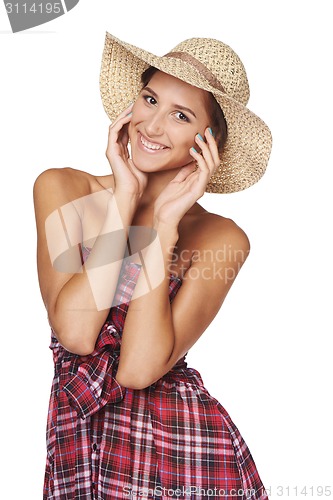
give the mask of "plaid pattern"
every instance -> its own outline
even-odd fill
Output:
[[[208,393],[198,372],[188,367],[184,356],[170,371],[154,384],[142,390],[134,390],[121,387],[115,379],[122,333],[128,305],[141,267],[134,263],[126,263],[123,267],[116,294],[116,306],[111,307],[106,323],[100,333],[95,350],[85,361],[64,349],[52,334],[51,345],[55,366],[55,374],[52,386],[47,425],[47,455],[43,499],[79,500],[114,500],[132,498],[167,500],[171,498],[194,499],[213,497],[229,500],[267,500],[267,496],[248,448],[238,430],[221,404]],[[171,303],[182,283],[180,278],[170,276],[169,295]]]

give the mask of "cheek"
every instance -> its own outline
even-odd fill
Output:
[[[133,106],[132,111],[131,122],[130,120],[128,127],[128,131],[131,138],[131,135],[136,133],[136,127],[139,123],[143,121],[144,118],[142,110],[142,105],[141,105],[136,101]]]
[[[189,132],[185,133],[187,134],[179,135],[179,138],[182,142],[184,149],[188,150],[187,151],[192,147],[194,146],[195,148],[195,132],[193,131]]]
[[[195,147],[198,151],[198,148],[194,140],[195,133],[189,135],[187,134],[182,137],[179,133],[178,138],[178,144],[177,153],[180,161],[185,164],[194,159],[191,156],[189,151],[191,147]]]
[[[175,121],[171,116],[171,119],[167,121],[166,125],[165,130],[169,136],[172,141],[173,145],[183,149],[189,149],[193,146],[195,142],[195,138],[196,130],[194,127],[189,124],[184,124],[180,125],[179,123],[175,123]]]
[[[141,99],[138,99],[134,104],[132,110],[132,119],[133,123],[140,122],[144,119],[147,114],[147,107]]]

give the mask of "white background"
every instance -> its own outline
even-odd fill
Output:
[[[105,155],[109,121],[102,106],[99,93],[99,74],[105,31],[160,55],[169,51],[182,39],[199,36],[217,38],[231,45],[241,57],[247,70],[251,89],[250,108],[268,123],[273,133],[274,145],[267,173],[259,183],[246,191],[230,195],[205,194],[201,201],[205,208],[233,219],[246,231],[251,242],[251,253],[217,317],[188,355],[188,363],[200,371],[208,389],[229,412],[251,450],[262,479],[272,498],[304,498],[301,489],[307,487],[308,498],[317,498],[316,487],[330,485],[333,498],[332,429],[332,264],[332,193],[332,31],[329,1],[214,0],[200,3],[185,1],[142,2],[131,0],[125,2],[81,0],[73,10],[54,21],[25,32],[12,34],[3,3],[0,8],[1,229],[1,446],[2,464],[1,497],[7,500],[41,499],[45,457],[45,424],[53,368],[49,343],[49,328],[37,281],[35,254],[36,237],[32,197],[33,181],[46,168],[70,166],[102,176],[110,171]]]

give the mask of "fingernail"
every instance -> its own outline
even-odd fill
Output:
[[[209,127],[208,129],[211,135],[214,136],[214,134],[212,130],[213,129]]]
[[[127,116],[129,116],[133,114],[132,112],[131,112],[126,115]]]
[[[196,153],[197,153],[197,151],[194,147],[190,148]]]
[[[199,139],[203,141],[203,138],[200,133],[196,134],[198,135]]]

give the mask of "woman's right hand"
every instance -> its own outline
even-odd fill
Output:
[[[132,115],[131,110],[134,104],[132,104],[120,114],[109,127],[108,143],[106,152],[106,156],[109,162],[114,175],[115,191],[127,195],[141,197],[146,186],[148,178],[147,175],[136,168],[129,154],[128,145],[129,140],[128,127]]]

